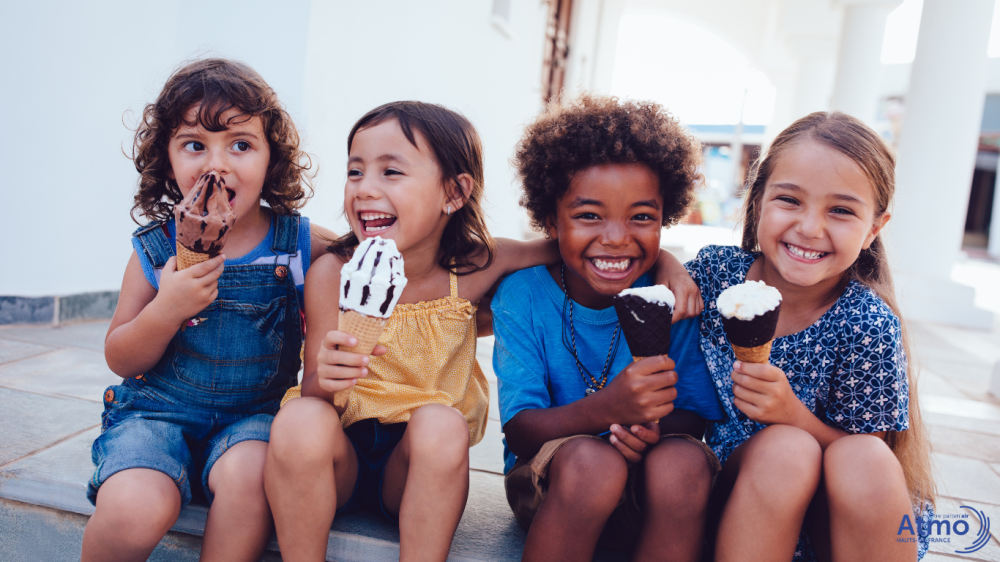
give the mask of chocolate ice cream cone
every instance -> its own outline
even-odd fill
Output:
[[[176,270],[180,271],[189,267],[208,260],[212,257],[206,253],[195,252],[187,248],[181,244],[177,244],[176,250],[177,250]]]

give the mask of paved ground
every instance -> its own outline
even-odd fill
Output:
[[[0,327],[0,446],[0,503],[0,518],[19,505],[8,500],[20,501],[87,516],[92,510],[82,491],[90,474],[89,447],[99,430],[103,388],[120,380],[106,368],[102,351],[106,321],[55,327]],[[970,513],[959,506],[970,505],[991,517],[1000,515],[1000,400],[989,394],[991,378],[1000,360],[1000,323],[990,332],[927,324],[910,324],[916,358],[921,366],[920,397],[933,442],[933,455],[940,495],[937,512],[949,514]],[[472,450],[472,488],[470,502],[456,541],[452,558],[516,559],[518,554],[509,550],[524,540],[503,500],[501,444],[494,389],[486,440]],[[363,517],[340,521],[331,534],[331,549],[357,549],[359,560],[378,550],[390,556],[398,534]],[[1000,312],[1000,264],[969,260],[955,269],[957,278],[980,287],[980,305]],[[968,536],[951,535],[951,543],[937,543],[928,559],[938,561],[959,559],[1000,561],[1000,544],[994,536],[985,547],[971,554],[955,554],[972,543],[980,522],[972,517]],[[204,519],[204,510],[188,509],[174,529],[197,532]],[[491,340],[480,340],[479,358],[485,370],[490,364]],[[166,545],[159,558],[170,559],[184,546]],[[185,535],[175,535],[174,542],[183,542]]]

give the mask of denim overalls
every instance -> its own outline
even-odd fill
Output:
[[[145,374],[106,389],[101,436],[93,443],[92,458],[97,467],[88,487],[88,498],[94,503],[99,486],[114,473],[131,468],[149,468],[164,472],[178,483],[184,506],[192,499],[191,476],[197,478],[209,502],[208,476],[213,465],[229,447],[246,440],[268,441],[270,426],[284,392],[297,383],[302,339],[302,326],[297,293],[289,266],[291,255],[298,253],[299,215],[272,216],[274,261],[266,264],[227,264],[218,282],[218,298],[177,332],[159,362]],[[161,268],[175,251],[164,224],[156,223],[135,231],[146,259],[155,268]]]

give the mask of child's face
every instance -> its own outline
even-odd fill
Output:
[[[566,270],[565,279],[571,298],[588,308],[601,309],[611,305],[611,298],[634,283],[636,279],[652,267],[658,257],[663,203],[657,175],[645,164],[606,164],[585,169],[574,176],[565,194],[558,200],[555,216],[549,219],[548,234],[557,241]]]
[[[262,120],[256,116],[239,123],[231,123],[227,130],[218,132],[207,131],[199,124],[192,126],[182,123],[169,140],[168,155],[171,167],[168,177],[176,180],[182,194],[186,196],[201,175],[212,170],[217,171],[224,180],[237,221],[258,209],[262,190],[269,163],[270,149],[264,133]],[[187,110],[185,121],[191,122],[197,118],[198,105]],[[238,115],[240,111],[234,108],[224,113],[221,120]]]
[[[843,274],[854,262],[862,249],[868,247],[889,218],[887,211],[875,221],[876,206],[873,187],[859,166],[844,154],[819,142],[807,139],[792,145],[777,160],[764,189],[757,237],[768,266],[773,267],[785,282],[802,287],[812,287],[825,281],[840,282]]]
[[[446,207],[449,203],[442,185],[440,169],[430,148],[419,132],[415,131],[417,146],[410,143],[396,120],[387,120],[377,125],[358,130],[354,137],[350,151],[344,204],[345,212],[353,230],[360,240],[376,236],[393,240],[401,253],[424,244],[433,246],[433,252],[436,256],[440,235],[447,221]]]

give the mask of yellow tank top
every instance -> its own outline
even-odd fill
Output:
[[[475,357],[477,337],[476,316],[477,306],[457,295],[457,275],[450,273],[450,296],[432,301],[397,304],[386,324],[378,343],[386,347],[389,352],[379,357],[371,357],[368,377],[359,380],[350,393],[348,404],[341,418],[344,428],[360,420],[373,418],[385,424],[407,422],[412,412],[423,405],[435,403],[454,407],[465,416],[470,430],[470,446],[479,443],[484,434],[489,402],[489,385]],[[288,391],[281,404],[300,395],[300,386]]]

